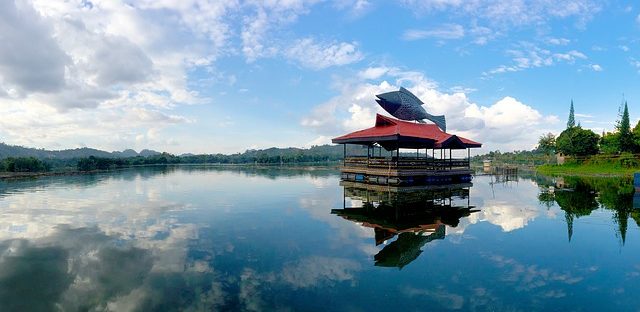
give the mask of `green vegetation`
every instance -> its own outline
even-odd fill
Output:
[[[620,152],[635,152],[638,148],[634,143],[634,139],[630,127],[630,122],[629,117],[628,106],[625,101],[623,112],[621,118],[618,122],[616,126],[618,133],[618,146]]]
[[[582,129],[579,125],[574,127],[568,128],[559,135],[556,141],[556,147],[557,151],[566,155],[579,156],[583,156],[594,155],[598,153],[598,146],[599,136],[592,131],[587,129]],[[538,143],[542,145],[542,142]]]
[[[0,164],[0,171],[7,172],[45,172],[50,170],[50,166],[42,161],[36,158],[32,157],[10,157],[2,160]]]
[[[588,129],[584,129],[575,119],[574,104],[572,99],[570,106],[566,129],[556,136],[551,132],[540,136],[537,147],[530,151],[518,151],[503,153],[499,151],[492,151],[487,154],[473,157],[472,161],[477,165],[481,164],[483,160],[490,159],[495,166],[512,165],[532,167],[537,166],[536,171],[549,175],[627,175],[640,170],[640,154],[633,154],[640,152],[640,122],[631,130],[630,125],[629,110],[627,102],[623,102],[619,110],[619,119],[613,132],[603,132],[601,136]],[[558,165],[554,153],[559,153],[565,156],[563,164]]]
[[[38,150],[0,144],[0,154],[10,150],[20,155],[34,153],[46,156],[44,158],[32,157],[7,157],[0,164],[0,172],[13,172],[80,171],[84,172],[98,170],[106,170],[144,165],[183,164],[318,164],[325,164],[342,160],[344,151],[342,146],[330,145],[314,146],[308,149],[292,148],[272,148],[261,150],[248,150],[243,153],[239,153],[227,155],[223,154],[209,154],[197,155],[187,154],[179,156],[167,153],[161,153],[145,150],[139,153],[132,150],[111,153],[90,149],[55,151]],[[347,146],[348,155],[366,155],[367,151],[366,147],[354,146]],[[84,152],[90,155],[79,157],[70,157],[77,155],[85,155]],[[91,151],[98,151],[95,155]]]
[[[570,109],[569,115],[567,123],[567,129],[575,127],[575,122],[574,109],[574,105],[573,100],[571,100]]]
[[[557,138],[554,147],[550,141],[550,135],[542,136],[539,141],[539,149],[547,151],[554,150],[568,156],[564,164],[560,165],[553,165],[547,164],[536,168],[539,173],[558,175],[562,174],[577,175],[610,174],[619,175],[630,174],[640,169],[640,155],[631,154],[640,151],[640,122],[631,130],[630,125],[629,110],[626,100],[619,110],[619,117],[614,132],[604,132],[599,136],[590,130],[581,128],[579,124],[575,125],[573,100],[571,103],[567,127]]]
[[[610,158],[594,156],[593,158],[582,160],[584,161],[579,162],[575,160],[570,160],[562,165],[545,164],[537,167],[536,171],[542,174],[549,175],[571,175],[575,176],[588,175],[628,175],[632,174],[638,170],[637,161],[634,156],[629,154],[628,157],[624,155],[620,157]]]
[[[177,156],[167,153],[163,153],[147,157],[140,156],[125,158],[108,158],[91,156],[77,160],[77,170],[82,171],[105,170],[141,165],[174,164],[287,164],[310,163],[324,163],[341,160],[343,156],[343,146],[324,145],[322,146],[314,146],[309,149],[287,148],[272,148],[264,150],[250,150],[240,153],[229,155],[218,154],[196,155],[187,155]],[[366,153],[366,148],[362,148],[355,146],[350,146],[348,151],[351,155]]]
[[[474,156],[471,159],[472,165],[481,166],[483,160],[488,159],[492,160],[492,164],[497,166],[504,165],[513,165],[531,167],[542,165],[550,162],[550,156],[546,154],[540,149],[536,149],[529,151],[524,150],[522,151],[505,152],[497,151],[492,151],[486,154]]]

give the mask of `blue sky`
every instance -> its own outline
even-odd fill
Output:
[[[627,99],[633,124],[638,120],[640,53],[640,4],[629,2],[584,0],[551,1],[547,0],[463,1],[459,0],[335,1],[308,0],[226,1],[188,0],[88,1],[11,0],[0,3],[0,114],[0,136],[5,143],[55,149],[89,146],[109,150],[149,148],[177,153],[235,153],[250,148],[305,146],[327,143],[334,136],[372,125],[376,113],[383,113],[374,101],[374,95],[404,86],[423,99],[428,112],[447,115],[448,130],[485,143],[482,151],[531,149],[544,132],[559,133],[565,126],[570,100],[574,99],[578,122],[599,133],[614,128],[620,102]]]

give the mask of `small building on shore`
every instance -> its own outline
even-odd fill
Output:
[[[419,185],[461,183],[470,181],[472,172],[470,165],[470,149],[482,147],[481,143],[442,131],[436,124],[411,122],[397,119],[378,114],[373,127],[353,132],[333,139],[332,143],[344,145],[344,157],[342,170],[342,180],[388,185]],[[353,144],[367,147],[367,156],[357,156],[347,155],[347,144]]]

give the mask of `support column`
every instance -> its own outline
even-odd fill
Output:
[[[367,147],[367,167],[369,167],[370,163],[370,150],[371,148],[368,144]]]
[[[399,161],[399,144],[400,143],[396,142],[397,143],[396,148],[397,146],[396,152],[397,150],[396,157],[396,168],[398,167]]]
[[[348,144],[343,144],[343,167],[346,166],[346,145]]]

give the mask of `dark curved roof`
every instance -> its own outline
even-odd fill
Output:
[[[443,131],[434,124],[426,124],[409,122],[396,119],[377,114],[375,126],[367,129],[357,131],[332,139],[332,142],[338,144],[352,144],[371,145],[376,142],[388,150],[393,150],[398,147],[403,148],[426,148],[449,149],[479,148],[483,144],[455,135],[449,134]]]

